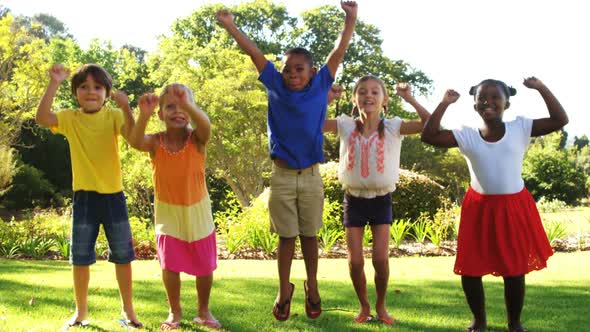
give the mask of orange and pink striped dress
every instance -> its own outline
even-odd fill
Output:
[[[211,205],[205,181],[205,165],[206,155],[199,152],[189,137],[183,148],[177,152],[171,152],[166,149],[162,141],[163,134],[159,134],[160,144],[152,160],[155,195],[154,202],[156,231],[157,255],[162,269],[177,272],[183,272],[197,276],[209,276],[217,267],[217,254],[215,230],[211,209]]]

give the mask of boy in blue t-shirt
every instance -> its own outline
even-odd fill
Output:
[[[230,12],[222,9],[215,15],[223,26],[236,41],[241,49],[249,55],[260,74],[259,79],[267,88],[268,98],[268,131],[270,155],[273,162],[269,202],[269,210],[271,222],[271,230],[279,235],[278,255],[279,291],[273,309],[273,314],[277,320],[285,321],[289,318],[291,301],[295,285],[289,282],[291,265],[295,249],[295,240],[299,235],[306,268],[307,279],[304,283],[306,315],[313,320],[322,313],[317,281],[318,251],[317,232],[322,225],[323,201],[323,185],[319,171],[319,163],[324,161],[323,152],[323,135],[322,130],[326,114],[329,92],[337,70],[343,58],[354,31],[357,13],[357,5],[355,1],[344,1],[340,4],[346,15],[344,27],[336,46],[326,59],[326,63],[319,71],[314,67],[313,58],[308,50],[301,48],[294,48],[286,51],[283,68],[280,73],[250,39],[237,28]]]

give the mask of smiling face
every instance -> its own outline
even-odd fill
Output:
[[[475,95],[475,101],[474,108],[482,118],[485,121],[493,120],[497,119],[501,120],[504,112],[510,106],[507,95],[498,84],[491,83],[487,83],[479,86]]]
[[[367,115],[372,114],[378,115],[383,110],[387,104],[388,96],[384,86],[382,82],[373,78],[366,79],[361,79],[357,84],[353,92],[353,103],[359,110],[361,112]]]
[[[102,107],[105,101],[107,92],[105,86],[101,83],[95,80],[93,76],[89,74],[86,78],[75,90],[76,94],[76,98],[80,106],[84,112],[89,113],[94,113],[99,111]]]
[[[165,124],[167,129],[176,129],[185,128],[189,123],[189,117],[187,113],[180,108],[178,98],[169,93],[161,96],[160,109],[158,113],[160,118]]]
[[[300,91],[305,88],[316,73],[316,69],[312,65],[312,64],[305,55],[292,53],[293,54],[287,54],[282,71],[283,81],[287,88],[292,91]]]

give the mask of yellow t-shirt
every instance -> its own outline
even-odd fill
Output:
[[[73,190],[95,191],[104,194],[114,193],[122,191],[122,175],[118,147],[118,136],[121,127],[124,123],[124,118],[122,110],[103,108],[95,113],[85,113],[80,110],[63,110],[56,113],[58,120],[58,125],[50,128],[52,132],[64,135],[69,143],[72,167]]]

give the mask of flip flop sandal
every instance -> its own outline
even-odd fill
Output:
[[[395,324],[396,322],[395,318],[390,316],[391,317],[381,317],[377,316],[377,320],[381,322],[386,325],[391,326]]]
[[[315,303],[311,302],[311,301],[308,295],[308,290],[307,283],[308,282],[304,281],[305,301],[305,309],[307,317],[311,319],[315,319],[319,317],[320,316],[322,312],[321,305],[321,299],[317,302]]]
[[[141,322],[137,321],[135,321],[135,322],[128,319],[123,318],[118,320],[119,324],[128,329],[139,329],[143,328],[143,324]]]
[[[374,317],[373,316],[369,314],[370,315],[360,315],[360,314],[354,318],[354,322],[360,324],[361,324],[373,321],[374,319]]]
[[[213,329],[220,329],[221,327],[221,325],[219,321],[215,319],[203,319],[199,317],[196,317],[192,320],[199,325],[207,327]]]
[[[276,319],[280,321],[285,321],[289,318],[290,314],[290,306],[294,291],[295,285],[292,283],[290,283],[291,287],[292,287],[291,292],[289,298],[281,304],[277,302],[274,303],[273,310],[273,314],[275,318]]]

